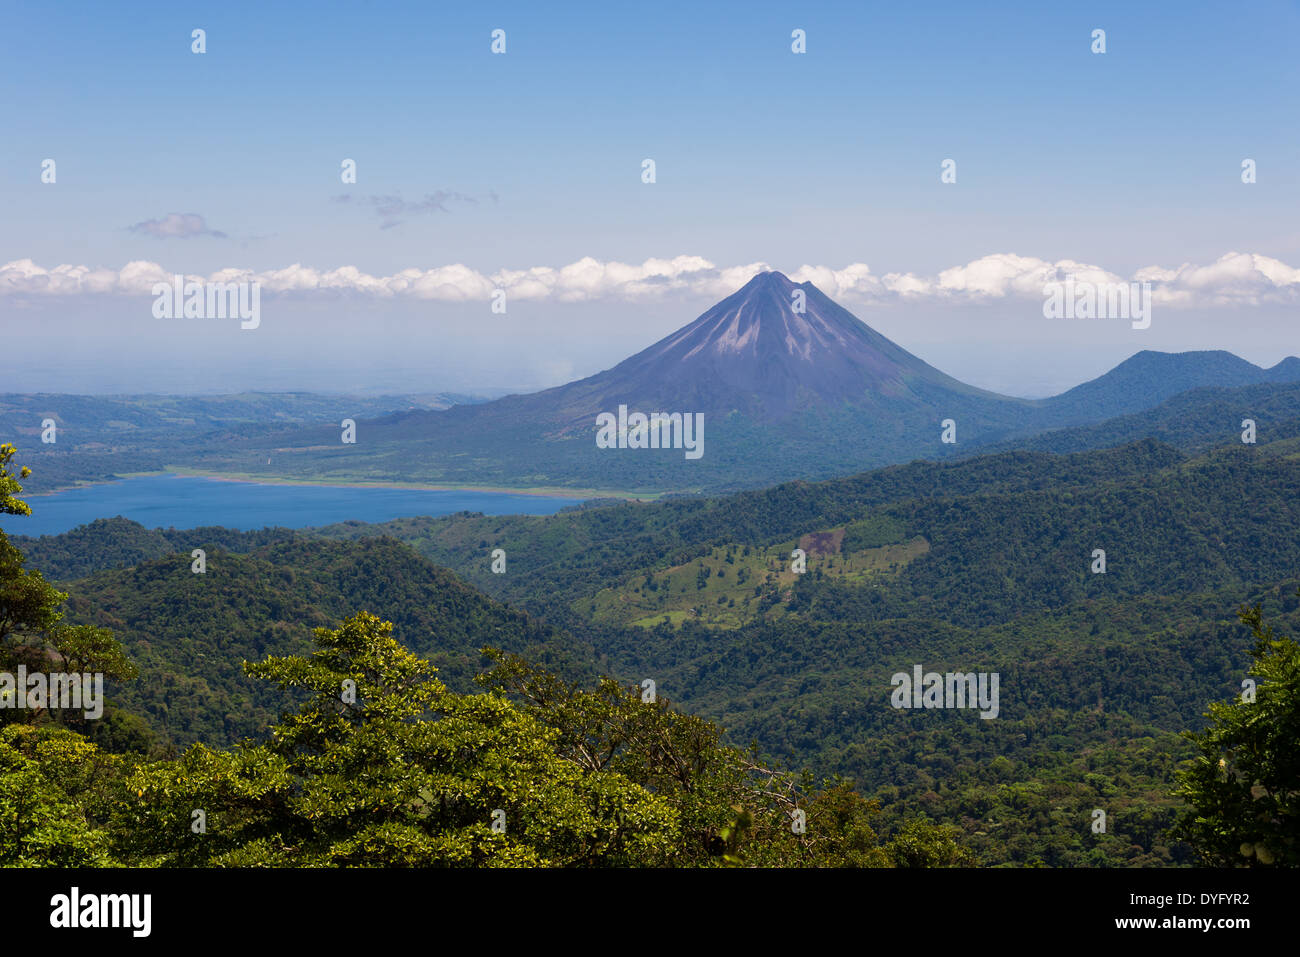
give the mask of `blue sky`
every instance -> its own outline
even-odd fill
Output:
[[[0,92],[7,120],[0,156],[0,262],[113,270],[143,260],[170,272],[353,268],[374,278],[461,264],[477,274],[562,267],[590,257],[602,264],[697,256],[722,269],[760,263],[792,273],[805,266],[933,276],[995,254],[1090,264],[1127,279],[1144,267],[1210,266],[1230,251],[1300,267],[1300,8],[1295,4],[935,4],[421,4],[9,4],[0,38]],[[481,302],[353,297],[280,298],[279,326],[252,343],[227,330],[204,347],[210,361],[203,385],[311,387],[364,352],[366,368],[408,371],[401,388],[539,385],[603,368],[691,319],[717,298],[720,281],[650,298],[603,289],[524,300],[490,330]],[[1236,272],[1221,280],[1238,291],[1226,304],[1199,293],[1141,342],[1119,330],[1043,329],[1036,305],[932,296],[892,304],[841,297],[859,317],[953,374],[1012,392],[1020,350],[1057,350],[1062,388],[1140,348],[1228,348],[1268,365],[1295,350],[1294,284],[1266,264],[1265,295],[1242,298]],[[187,359],[186,337],[148,327],[147,305],[120,292],[49,296],[0,289],[0,322],[23,328],[31,362],[20,388],[62,390],[106,350],[135,375]],[[194,215],[206,233],[158,234],[169,213]],[[377,323],[404,349],[352,342]],[[940,162],[957,160],[957,184],[939,183]],[[342,159],[357,160],[357,184],[339,182]],[[57,160],[57,184],[40,182],[42,159]],[[1257,161],[1258,182],[1241,184],[1242,158]],[[507,54],[490,53],[492,29],[506,30]],[[792,29],[807,31],[807,54],[790,52]],[[192,29],[206,30],[207,53],[191,53]],[[657,182],[641,183],[641,160],[655,159]],[[1106,54],[1090,52],[1093,29],[1106,30]],[[52,322],[63,345],[41,352]],[[86,340],[86,354],[71,355],[69,339]]]

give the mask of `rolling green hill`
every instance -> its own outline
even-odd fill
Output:
[[[1173,767],[1191,754],[1179,731],[1200,725],[1205,701],[1228,699],[1240,690],[1252,643],[1234,613],[1243,601],[1262,601],[1284,630],[1300,623],[1295,587],[1300,561],[1300,463],[1293,438],[1250,446],[1232,442],[1191,457],[1151,439],[1108,450],[1058,455],[1019,451],[944,463],[914,463],[823,483],[796,483],[719,498],[576,510],[542,518],[459,516],[317,530],[341,538],[390,533],[498,596],[509,598],[590,641],[628,678],[652,677],[663,692],[782,762],[845,775],[886,807],[886,832],[917,810],[954,823],[985,859],[1022,864],[1172,863],[1187,854],[1162,836],[1178,803],[1169,793]],[[891,676],[920,664],[927,670],[999,673],[1002,710],[995,721],[964,711],[897,710],[890,706]],[[487,573],[486,550],[501,547],[511,557],[507,576]],[[1095,808],[1105,809],[1114,823],[1109,836],[1094,836],[1086,826]],[[807,551],[807,572],[793,575],[789,551],[797,544]],[[1106,572],[1092,572],[1095,548],[1106,550]]]
[[[109,688],[115,703],[146,718],[157,734],[180,747],[195,742],[223,744],[261,735],[291,699],[243,676],[240,662],[261,660],[265,655],[299,653],[310,646],[312,628],[327,627],[358,610],[378,609],[395,624],[395,636],[409,648],[437,665],[449,686],[468,690],[483,661],[478,650],[488,644],[547,662],[562,673],[588,674],[592,653],[519,613],[496,603],[394,540],[379,538],[357,542],[285,541],[259,547],[245,555],[218,549],[208,552],[206,573],[193,574],[188,551],[146,561],[128,568],[110,568],[64,586],[71,592],[68,621],[112,628],[140,670],[139,680]]]
[[[1094,425],[1055,430],[1013,441],[986,443],[963,454],[982,455],[1016,449],[1066,453],[1107,448],[1150,438],[1192,454],[1240,440],[1243,419],[1255,421],[1258,445],[1300,436],[1300,382],[1280,385],[1264,384],[1230,388],[1210,387],[1193,389],[1179,394],[1150,409],[1119,416]],[[1274,451],[1289,454],[1295,447],[1276,446]]]

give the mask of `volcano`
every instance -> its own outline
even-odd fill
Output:
[[[690,323],[605,371],[552,389],[442,410],[415,409],[357,423],[355,445],[341,445],[335,425],[253,437],[230,436],[229,443],[191,464],[220,470],[272,474],[263,463],[272,450],[276,475],[524,487],[546,486],[666,491],[726,491],[787,480],[830,477],[915,459],[947,458],[988,444],[1015,442],[1046,430],[1100,421],[1109,415],[1149,408],[1173,391],[1258,375],[1272,382],[1299,371],[1293,358],[1266,372],[1234,357],[1206,353],[1140,354],[1132,369],[1159,369],[1169,388],[1151,383],[1135,389],[1134,372],[1123,367],[1054,399],[1028,400],[994,394],[960,382],[921,360],[866,325],[809,282],[796,283],[780,272],[764,271]],[[598,442],[598,420],[621,411],[701,417],[706,452],[686,460],[680,452],[619,446],[619,451]]]
[[[882,451],[897,453],[901,441],[917,457],[934,453],[941,419],[962,417],[966,425],[1002,436],[1032,414],[1034,403],[980,390],[946,375],[873,330],[810,283],[796,283],[778,271],[764,271],[690,323],[606,371],[558,387],[431,415],[418,411],[375,422],[379,439],[401,430],[408,439],[425,424],[432,430],[426,437],[446,437],[445,427],[458,420],[485,433],[508,434],[522,427],[551,440],[590,438],[596,415],[620,408],[703,413],[717,436],[720,427],[811,451],[825,443],[856,437],[872,463]]]
[[[781,423],[818,407],[942,406],[947,396],[960,397],[962,406],[975,397],[995,402],[1016,402],[966,385],[930,366],[869,327],[808,282],[795,283],[778,271],[758,273],[746,285],[687,325],[607,371],[530,397],[539,410],[547,404],[556,421],[623,404],[691,409],[715,417],[736,414]]]

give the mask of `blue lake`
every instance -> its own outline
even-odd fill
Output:
[[[272,485],[169,475],[141,477],[43,495],[20,495],[32,508],[32,516],[0,516],[0,529],[11,534],[31,535],[57,534],[101,518],[120,516],[136,521],[148,528],[218,526],[247,530],[271,526],[298,528],[354,520],[380,522],[402,517],[443,515],[466,510],[495,515],[514,514],[547,515],[583,500],[481,491],[399,489],[371,487]]]

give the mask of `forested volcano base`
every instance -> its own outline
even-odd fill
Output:
[[[1153,441],[1066,456],[1016,452],[940,464],[915,463],[821,483],[797,483],[723,498],[581,509],[545,518],[454,516],[304,531],[150,530],[118,518],[43,539],[0,539],[0,671],[37,667],[109,677],[108,706],[101,721],[54,709],[0,708],[0,861],[10,865],[363,866],[852,866],[1298,864],[1300,653],[1290,635],[1300,619],[1296,438],[1187,454]],[[891,676],[921,664],[927,671],[998,673],[1002,700],[992,721],[973,710],[910,710],[891,707]],[[0,456],[0,510],[26,514],[12,447]],[[495,549],[508,556],[504,573],[491,571]],[[205,550],[204,573],[194,572],[193,549]]]

